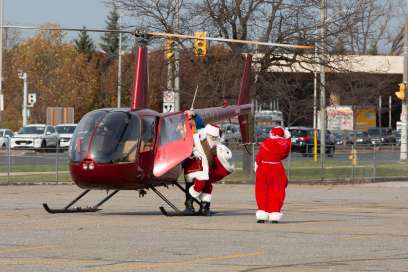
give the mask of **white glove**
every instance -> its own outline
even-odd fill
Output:
[[[254,162],[254,172],[256,172],[258,167],[258,166],[256,162]]]
[[[201,151],[200,153],[197,149],[193,149],[193,157],[200,159],[202,159],[202,156]]]

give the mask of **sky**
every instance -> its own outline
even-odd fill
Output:
[[[104,28],[106,18],[110,11],[110,7],[108,7],[104,0],[0,0],[3,1],[4,24],[26,25],[31,26],[38,26],[48,22],[53,22],[57,23],[62,27],[77,27],[81,28],[85,26],[88,28]],[[35,33],[31,30],[23,30],[22,32],[23,37],[27,37]],[[71,40],[76,38],[77,34],[73,33],[69,33],[66,39]],[[94,40],[99,38],[100,34],[93,35]]]

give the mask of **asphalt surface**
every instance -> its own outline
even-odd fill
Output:
[[[287,200],[283,210],[285,217],[280,224],[256,224],[254,215],[256,207],[252,185],[235,185],[217,184],[214,189],[213,208],[217,213],[210,217],[165,217],[158,212],[158,207],[165,204],[150,191],[144,198],[139,198],[135,191],[120,192],[98,212],[87,214],[48,214],[41,207],[41,202],[48,202],[51,207],[63,207],[81,191],[72,185],[46,186],[0,186],[0,271],[7,271],[174,271],[389,271],[408,271],[408,183],[397,183],[393,182],[359,185],[288,185]],[[163,189],[159,189],[181,208],[184,196],[177,188]],[[107,194],[102,191],[95,191],[81,204],[89,206]]]

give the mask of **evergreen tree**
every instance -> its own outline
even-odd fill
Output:
[[[78,38],[74,40],[75,44],[77,50],[82,53],[87,55],[91,55],[95,50],[95,46],[92,40],[85,29],[84,27],[84,30],[79,33]]]
[[[102,42],[100,45],[102,49],[107,55],[109,59],[110,59],[114,58],[118,56],[119,40],[119,33],[109,32],[105,32],[101,38]],[[120,29],[119,20],[119,14],[118,14],[116,6],[115,7],[114,5],[112,10],[108,16],[106,22],[106,29],[109,30],[118,30]],[[125,42],[125,38],[123,34],[122,36],[122,47],[123,49]]]

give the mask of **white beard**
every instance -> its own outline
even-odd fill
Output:
[[[207,137],[207,141],[210,147],[211,148],[212,148],[218,144],[219,142],[219,138],[214,139],[216,140],[211,139],[211,137]]]

